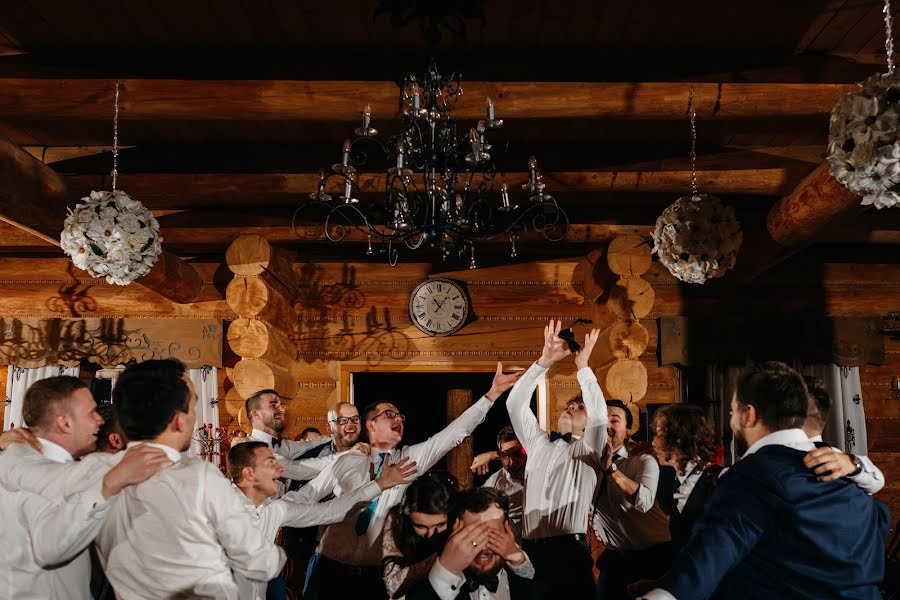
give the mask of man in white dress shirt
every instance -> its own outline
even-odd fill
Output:
[[[621,400],[607,400],[609,419],[607,447],[603,455],[603,479],[597,489],[593,519],[594,530],[606,547],[597,564],[600,571],[597,586],[597,598],[620,600],[627,598],[626,586],[636,580],[656,578],[665,572],[671,562],[670,537],[668,518],[660,508],[656,498],[660,472],[659,465],[652,453],[628,451],[628,433],[633,425],[633,416],[628,407]]]
[[[527,454],[523,528],[524,548],[534,563],[537,581],[543,589],[571,598],[590,598],[594,588],[591,557],[586,540],[591,502],[598,479],[601,454],[606,442],[607,411],[603,395],[588,361],[600,331],[594,329],[586,336],[583,349],[576,354],[577,378],[582,391],[583,402],[570,403],[560,421],[571,428],[570,435],[552,439],[542,430],[530,408],[532,394],[539,380],[555,363],[571,354],[566,341],[559,337],[561,322],[551,321],[544,329],[544,344],[541,356],[525,373],[510,393],[506,403],[512,425]]]
[[[430,570],[427,584],[421,584],[406,594],[407,600],[522,600],[542,597],[533,587],[534,568],[526,554],[516,544],[508,519],[508,498],[499,491],[489,488],[480,488],[460,493],[458,505],[460,515],[440,555]]]
[[[96,412],[96,404],[85,382],[73,377],[61,376],[35,382],[27,391],[23,403],[23,419],[31,430],[3,436],[8,440],[23,442],[7,448],[0,460],[3,479],[0,489],[0,512],[3,516],[3,525],[0,529],[0,546],[6,549],[5,559],[0,563],[0,589],[10,598],[75,599],[90,599],[91,562],[87,548],[104,522],[109,506],[107,500],[129,485],[143,481],[170,463],[161,451],[148,449],[132,452],[111,469],[104,469],[76,493],[68,494],[62,484],[75,465],[74,460],[93,451],[98,429],[103,422]],[[32,479],[23,486],[16,480],[18,472],[29,471]],[[41,454],[34,450],[34,445],[39,446]]]
[[[385,466],[377,479],[348,494],[324,503],[310,502],[298,497],[298,492],[290,492],[279,498],[275,498],[278,491],[278,480],[283,471],[268,446],[261,442],[253,441],[231,447],[228,456],[229,477],[242,494],[245,506],[265,539],[274,540],[282,527],[305,527],[330,524],[342,520],[350,509],[358,502],[368,502],[380,495],[383,490],[410,482],[407,478],[415,475],[415,464],[404,459],[399,463]],[[236,579],[242,600],[263,600],[266,596],[266,583],[248,580],[237,572]]]
[[[371,480],[373,471],[377,473],[386,459],[395,462],[405,457],[415,460],[419,472],[425,472],[435,465],[445,454],[458,445],[482,422],[496,399],[514,384],[520,374],[504,374],[499,363],[491,387],[486,394],[444,429],[422,443],[398,448],[403,436],[405,418],[394,404],[385,401],[371,404],[363,412],[363,422],[372,451],[370,457],[353,452],[344,454],[330,468],[329,476],[315,479],[302,488],[320,488],[324,485],[337,496],[356,489]],[[344,521],[329,526],[320,543],[315,566],[307,590],[307,597],[322,600],[333,598],[339,600],[354,596],[371,600],[386,597],[382,580],[382,539],[384,522],[388,511],[402,499],[405,485],[387,491],[379,498],[369,503],[358,503]]]
[[[475,472],[483,474],[487,472],[489,462],[498,459],[502,466],[486,480],[482,486],[496,489],[507,495],[509,499],[509,522],[517,540],[521,541],[525,471],[527,459],[522,446],[511,426],[506,426],[497,433],[497,451],[484,453],[476,458],[471,469]]]
[[[276,576],[286,560],[281,549],[261,536],[231,484],[213,463],[194,458],[183,458],[181,453],[189,448],[194,426],[197,397],[178,360],[144,362],[127,369],[118,380],[114,395],[121,426],[130,441],[128,446],[147,445],[162,449],[174,463],[150,479],[121,493],[112,507],[97,540],[98,552],[105,571],[118,597],[127,599],[200,598],[237,600],[239,592],[231,570],[253,580],[266,581]]]

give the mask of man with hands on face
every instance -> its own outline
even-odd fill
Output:
[[[421,584],[406,594],[407,600],[515,600],[537,597],[531,583],[535,571],[527,555],[517,545],[508,520],[508,498],[497,490],[481,487],[461,493],[458,499],[459,516],[445,545],[429,574],[427,584]]]
[[[593,495],[598,479],[602,451],[606,444],[607,410],[603,395],[588,361],[601,331],[593,329],[586,335],[583,347],[576,355],[577,378],[581,388],[583,401],[570,402],[560,419],[561,427],[570,431],[550,436],[542,430],[530,408],[530,399],[539,379],[556,363],[571,354],[566,341],[559,337],[562,322],[552,321],[544,329],[544,345],[540,358],[525,372],[508,397],[507,406],[513,428],[527,454],[523,528],[524,546],[535,566],[537,581],[548,590],[575,598],[589,598],[593,595],[594,585],[591,556],[585,538]]]

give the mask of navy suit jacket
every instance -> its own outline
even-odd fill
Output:
[[[691,536],[669,573],[657,583],[680,600],[709,598],[718,588],[723,598],[775,600],[785,598],[845,598],[880,599],[878,587],[884,576],[884,541],[890,529],[890,515],[884,504],[869,497],[850,480],[819,482],[801,461],[806,452],[771,444],[741,460],[721,477],[704,514],[696,523]]]

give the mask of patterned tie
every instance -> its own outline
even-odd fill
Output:
[[[362,511],[358,517],[355,528],[356,533],[359,537],[365,534],[371,521],[380,498],[380,496],[372,500],[366,508]],[[379,465],[375,471],[375,477],[379,476],[382,470],[386,459],[391,453],[379,453],[380,459]]]

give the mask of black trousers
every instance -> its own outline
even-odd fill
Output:
[[[671,566],[674,550],[670,542],[664,542],[650,547],[644,550],[624,552],[607,548],[600,556],[597,561],[597,566],[600,572],[597,584],[596,600],[626,600],[630,598],[626,589],[629,584],[644,579],[657,579],[666,573]]]
[[[356,567],[339,563],[324,556],[320,556],[310,577],[309,583],[303,600],[347,600],[353,598],[369,600],[387,600],[387,594],[383,581],[383,572],[381,567]]]
[[[593,597],[595,585],[592,572],[593,563],[584,535],[567,535],[533,540],[524,540],[523,547],[535,568],[535,587],[536,597],[541,598],[589,599]]]

